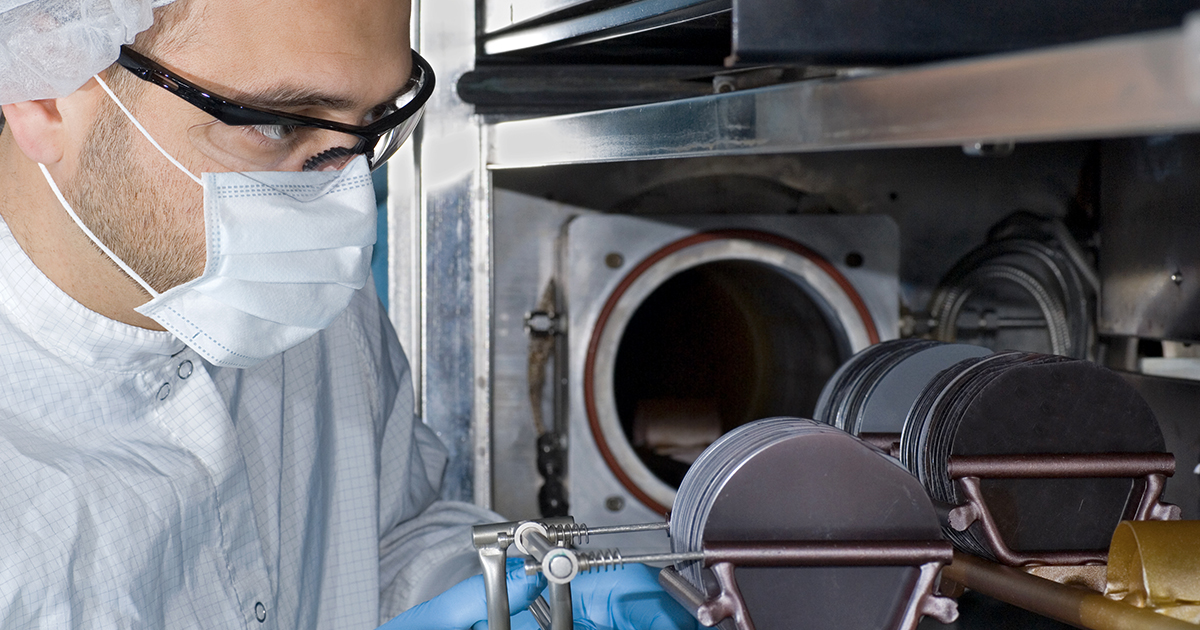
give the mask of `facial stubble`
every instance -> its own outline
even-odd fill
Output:
[[[144,158],[159,162],[167,169],[175,169],[156,150],[148,157],[144,148],[151,147],[110,100],[102,99],[97,118],[81,151],[77,176],[64,188],[64,194],[85,225],[117,256],[153,288],[160,293],[197,277],[203,271],[205,260],[203,213],[189,210],[185,204],[193,195],[179,195],[177,178],[169,178],[142,163]]]

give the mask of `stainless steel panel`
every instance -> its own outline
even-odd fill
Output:
[[[577,45],[627,35],[731,10],[731,0],[639,0],[576,17],[485,38],[483,47],[486,54],[499,54],[528,49],[557,45]]]
[[[482,3],[484,20],[483,33],[490,33],[552,14],[559,11],[587,4],[595,0],[484,0]]]
[[[474,196],[474,179],[466,178],[450,185],[429,190],[426,194],[426,214],[428,221],[426,235],[425,320],[424,398],[425,422],[434,428],[450,453],[450,463],[443,484],[443,498],[469,501],[474,498],[472,466],[473,458],[472,422],[474,415],[475,366],[474,301],[472,265],[472,239],[474,226],[470,202]]]
[[[498,455],[493,460],[494,509],[512,519],[539,518],[537,491],[542,482],[536,466],[536,435],[533,424],[528,379],[530,338],[524,329],[524,314],[535,310],[543,290],[554,274],[557,238],[564,223],[572,217],[589,212],[579,208],[498,189],[494,193],[494,232],[493,403],[493,447]],[[554,416],[552,406],[552,384],[548,382],[543,391],[543,412],[547,425]]]
[[[807,81],[725,94],[596,112],[495,124],[488,152],[489,167],[499,168],[676,157],[752,154],[894,147],[967,145],[977,143],[1127,136],[1200,129],[1200,101],[1196,96],[1200,55],[1194,54],[1200,30],[1194,21],[1183,29],[1107,40],[1038,51],[929,65],[852,78]]]
[[[1200,138],[1193,136],[1152,138],[1107,143],[1104,150],[1100,263],[1102,287],[1098,328],[1102,334],[1186,341],[1200,341],[1200,178]]]
[[[416,165],[416,147],[419,143],[419,135],[403,147],[388,161],[388,296],[389,316],[409,361],[415,393],[422,391],[422,332],[421,327],[422,297],[421,248],[423,227],[419,181]],[[423,413],[420,394],[415,399],[415,413],[419,416]]]
[[[473,42],[475,6],[470,0],[447,0],[420,4],[418,8],[419,48],[442,78],[429,104],[416,150],[421,196],[421,288],[423,293],[420,363],[423,373],[418,394],[426,423],[434,429],[448,449],[450,458],[443,482],[443,497],[489,506],[491,501],[490,474],[490,391],[490,181],[482,167],[482,130],[471,109],[456,96],[453,78],[473,68],[475,53]]]

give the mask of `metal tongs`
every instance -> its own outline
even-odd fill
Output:
[[[627,562],[667,562],[699,559],[700,554],[650,554],[624,557],[615,549],[587,552],[576,551],[573,545],[594,535],[668,530],[668,523],[663,522],[590,528],[584,524],[576,524],[571,516],[533,521],[506,522],[474,526],[472,537],[482,566],[487,598],[488,625],[491,630],[510,630],[510,615],[506,577],[508,547],[515,545],[518,552],[530,557],[526,562],[527,575],[542,571],[548,582],[549,602],[540,595],[529,608],[542,630],[573,630],[573,621],[570,582],[582,572],[622,565]]]

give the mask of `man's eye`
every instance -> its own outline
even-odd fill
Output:
[[[294,132],[296,126],[286,125],[251,125],[255,130],[267,138],[273,140],[284,140]]]
[[[369,111],[360,125],[369,125],[395,112],[398,108],[393,104],[389,104],[381,105]]]

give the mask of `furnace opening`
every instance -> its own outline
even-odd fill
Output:
[[[721,434],[755,419],[783,415],[810,417],[822,387],[850,351],[840,326],[804,288],[803,280],[758,262],[728,260],[707,263],[684,271],[668,279],[640,304],[627,325],[618,347],[613,378],[616,407],[625,435],[646,467],[665,483],[676,488],[698,454]]]

